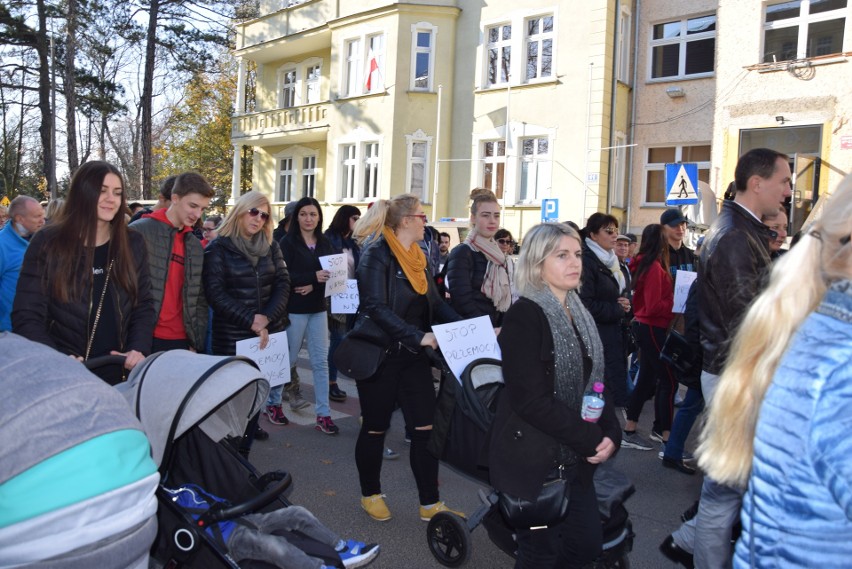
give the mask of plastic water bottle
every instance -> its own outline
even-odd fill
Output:
[[[583,398],[581,413],[582,419],[588,422],[597,422],[601,415],[605,404],[603,396],[604,384],[601,382],[595,382],[591,389],[587,390]]]

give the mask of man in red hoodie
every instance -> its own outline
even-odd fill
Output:
[[[214,195],[214,190],[202,176],[188,171],[175,177],[170,206],[157,210],[132,223],[130,227],[143,235],[147,244],[152,290],[159,319],[154,329],[153,352],[174,349],[190,349],[200,352],[204,352],[208,317],[208,307],[203,293],[202,280],[203,248],[191,230],[202,214]]]

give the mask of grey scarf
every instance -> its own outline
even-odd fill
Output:
[[[587,387],[584,375],[583,353],[588,354],[592,364],[589,385],[597,381],[604,382],[604,364],[603,349],[594,320],[584,306],[576,291],[569,291],[566,297],[566,304],[573,320],[569,319],[565,309],[547,286],[524,295],[542,308],[548,321],[554,342],[555,362],[555,377],[554,386],[556,398],[565,403],[579,415],[583,394]],[[575,453],[565,445],[560,445],[560,460],[567,461]]]
[[[245,257],[249,259],[253,267],[256,267],[259,259],[266,256],[269,252],[270,248],[270,244],[262,230],[254,235],[251,239],[247,239],[240,235],[233,235],[230,237],[233,244]]]

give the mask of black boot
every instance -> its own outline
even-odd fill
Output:
[[[334,383],[330,383],[329,390],[329,397],[332,401],[341,402],[346,401],[347,395],[345,391],[341,390],[336,382],[332,382]]]

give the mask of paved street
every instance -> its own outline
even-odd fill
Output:
[[[426,523],[419,520],[417,494],[408,464],[408,449],[403,440],[404,434],[401,413],[395,413],[393,426],[387,437],[387,445],[400,453],[400,459],[383,461],[383,488],[393,519],[387,522],[374,522],[360,509],[357,473],[354,463],[354,447],[359,427],[358,420],[359,407],[354,382],[341,377],[340,385],[350,396],[344,404],[332,402],[333,416],[341,431],[337,436],[329,436],[314,430],[313,405],[300,412],[291,412],[284,403],[285,413],[292,422],[287,426],[274,426],[262,418],[261,425],[271,434],[268,441],[256,443],[251,456],[252,462],[263,471],[277,468],[290,470],[295,480],[290,500],[308,508],[333,529],[344,536],[381,543],[382,553],[372,566],[377,569],[404,568],[425,569],[443,567],[433,559],[426,543]],[[692,504],[699,492],[702,477],[685,475],[662,467],[656,451],[646,452],[624,449],[615,458],[617,465],[630,476],[636,487],[636,492],[627,502],[636,535],[634,550],[630,556],[631,568],[648,569],[674,566],[657,552],[658,543],[679,524],[680,513]],[[442,465],[440,473],[441,497],[452,507],[470,513],[479,505],[477,491],[481,486]],[[472,533],[472,554],[466,568],[512,568],[514,561],[491,543],[481,526]],[[313,401],[310,372],[304,359],[300,359],[299,373],[303,383],[303,393],[308,401]],[[648,433],[654,409],[649,402],[645,408],[639,430]]]

